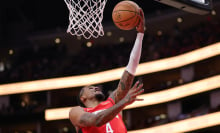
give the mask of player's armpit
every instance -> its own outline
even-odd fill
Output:
[[[134,75],[130,74],[129,72],[125,70],[119,82],[117,89],[113,91],[113,93],[108,97],[110,97],[114,100],[115,104],[125,97],[125,96],[131,87],[132,84],[134,79]]]
[[[81,107],[77,106],[78,107],[73,107],[69,113],[69,116],[70,120],[74,126],[80,127],[84,127],[93,126],[95,125],[96,117],[94,114],[86,112]]]

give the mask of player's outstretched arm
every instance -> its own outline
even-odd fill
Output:
[[[138,66],[141,54],[142,46],[142,42],[144,34],[144,30],[145,22],[144,14],[142,9],[140,9],[140,22],[138,26],[136,27],[137,33],[138,31],[137,36],[135,42],[135,43],[131,52],[128,64],[125,71],[124,72],[120,80],[117,88],[110,96],[115,102],[115,103],[119,102],[122,98],[124,98],[127,93],[131,87],[133,81],[137,66]]]
[[[136,96],[141,94],[143,91],[142,86],[143,88],[143,84],[139,84],[137,81],[136,84],[132,87],[124,98],[116,104],[109,108],[103,111],[96,114],[91,113],[87,112],[84,111],[83,108],[79,107],[73,107],[70,112],[69,115],[69,117],[73,125],[77,127],[84,127],[97,126],[101,126],[106,123],[113,119],[125,106],[130,104],[134,102],[135,100],[139,100],[140,99],[136,99]]]

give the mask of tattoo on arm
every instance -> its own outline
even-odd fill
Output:
[[[101,126],[106,123],[113,119],[116,115],[121,112],[123,108],[127,105],[127,101],[125,100],[120,100],[118,103],[109,108],[99,112],[97,114],[86,112],[81,112],[83,111],[76,108],[71,110],[70,119],[73,124],[76,128],[76,130],[80,130],[79,129],[78,127],[82,127],[99,126],[97,127]],[[78,111],[78,115],[77,113]]]
[[[124,107],[125,106],[125,102],[123,100],[122,102],[111,107],[107,109],[96,114],[86,113],[81,116],[79,120],[79,125],[77,125],[83,127],[96,126],[100,126],[108,122],[114,118]]]
[[[92,115],[85,113],[87,114],[82,115],[79,121],[80,125],[85,126],[89,126],[93,123],[90,122],[93,122],[94,117]]]
[[[120,83],[121,88],[120,86],[121,90],[125,90],[125,86],[124,82],[120,82]]]
[[[124,72],[117,88],[110,97],[116,102],[114,103],[116,103],[122,99],[127,93],[131,87],[132,83],[133,83],[134,75],[133,75],[126,71],[124,71]]]
[[[103,111],[98,113],[96,116],[97,120],[96,118],[95,125],[97,126],[101,126],[106,123],[113,119],[117,114],[121,112],[124,107],[126,106],[126,101],[124,100],[122,100],[113,106]]]

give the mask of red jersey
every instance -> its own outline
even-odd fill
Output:
[[[85,133],[127,133],[127,132],[126,128],[122,119],[122,117],[119,113],[117,116],[110,121],[103,125],[99,127],[81,127],[82,132]],[[110,98],[109,98],[105,101],[100,103],[100,104],[93,108],[84,108],[84,111],[96,114],[97,113],[102,111],[111,107],[115,104],[113,100]]]

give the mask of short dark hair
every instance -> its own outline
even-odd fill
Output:
[[[82,102],[80,98],[82,95],[84,91],[84,86],[80,91],[77,97],[77,102],[79,105],[80,106],[85,108],[86,107],[83,102]]]

